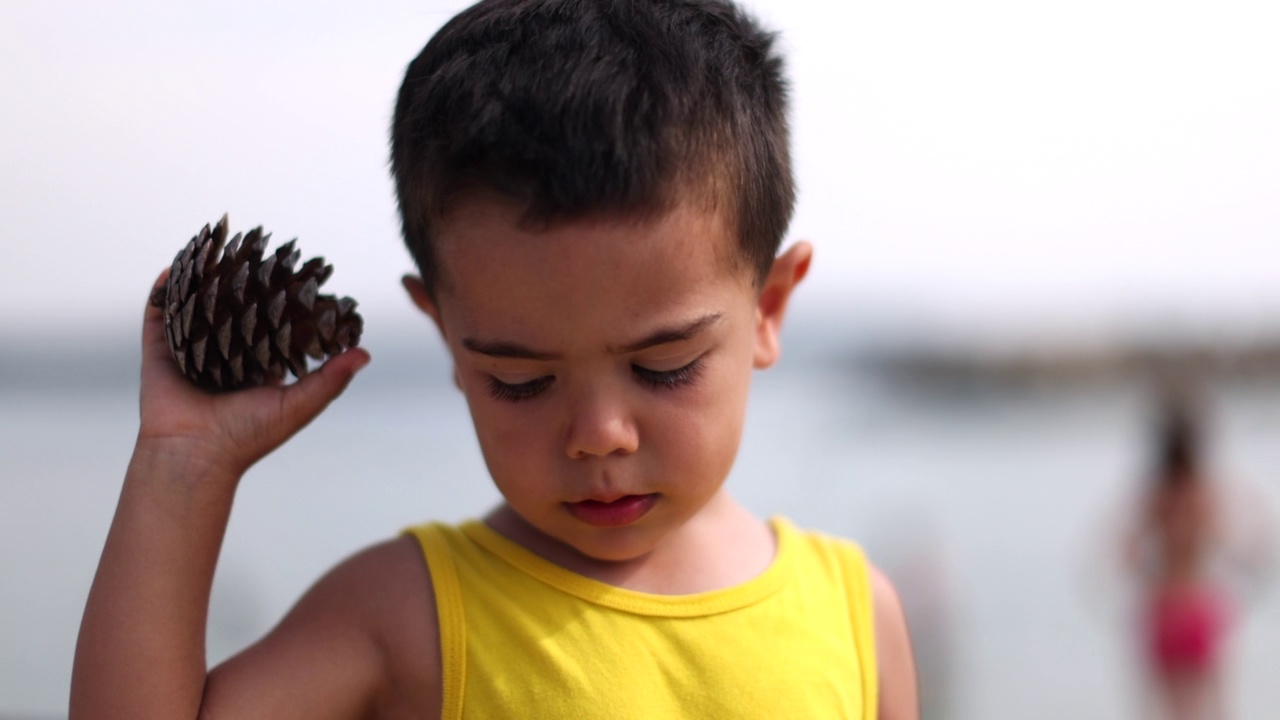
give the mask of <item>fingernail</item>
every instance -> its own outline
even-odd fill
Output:
[[[371,360],[371,356],[367,351],[362,348],[354,348],[353,352],[357,353],[357,360],[353,371],[358,372],[368,365]]]

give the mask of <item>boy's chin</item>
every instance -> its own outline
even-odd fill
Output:
[[[509,505],[505,503],[489,515],[487,521],[492,527],[532,552],[556,564],[572,569],[578,569],[583,564],[601,563],[620,564],[639,560],[650,554],[660,540],[657,529],[643,522],[623,527],[604,528],[594,527],[569,515],[566,523],[557,523],[558,527],[544,529],[521,515]]]
[[[585,559],[599,563],[616,564],[623,564],[638,561],[648,556],[653,551],[653,545],[646,543],[619,543],[615,542],[605,544],[595,543],[576,545],[570,545],[571,548]]]
[[[641,560],[650,554],[661,540],[659,533],[655,528],[635,525],[623,528],[597,528],[583,524],[567,532],[554,535],[544,534],[547,539],[588,562],[614,564],[623,564]]]

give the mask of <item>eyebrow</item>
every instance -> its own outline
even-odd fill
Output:
[[[536,360],[541,361],[554,360],[557,356],[552,353],[540,352],[515,343],[502,341],[491,341],[469,338],[464,338],[462,342],[463,346],[473,352],[493,357]]]
[[[692,339],[704,330],[720,321],[723,317],[723,313],[710,313],[681,326],[660,329],[648,336],[636,342],[618,348],[610,346],[609,350],[615,354],[630,353],[660,345]]]
[[[611,346],[607,349],[614,354],[630,353],[665,344],[689,340],[695,337],[707,328],[722,320],[723,313],[712,313],[679,326],[663,328],[635,342],[620,346]],[[559,355],[526,347],[517,343],[494,340],[494,341],[472,338],[464,338],[462,344],[467,350],[492,357],[546,361],[558,359]]]

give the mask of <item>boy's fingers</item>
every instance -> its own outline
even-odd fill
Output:
[[[162,284],[166,282],[171,271],[171,267],[165,267],[159,274],[155,282],[153,283],[152,292],[154,292],[162,286]]]
[[[311,421],[334,399],[344,391],[356,373],[371,361],[369,353],[362,348],[352,348],[326,361],[321,368],[284,390],[282,410],[287,422],[294,427],[302,427]]]

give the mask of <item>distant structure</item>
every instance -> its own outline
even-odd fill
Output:
[[[1103,382],[1121,379],[1140,379],[1169,374],[1202,378],[1280,380],[1280,333],[1266,338],[1164,341],[1119,340],[1107,343],[1065,342],[1026,344],[1014,347],[998,347],[977,342],[963,345],[936,344],[866,350],[852,358],[853,364],[887,376],[918,381],[1038,384],[1065,384]]]

